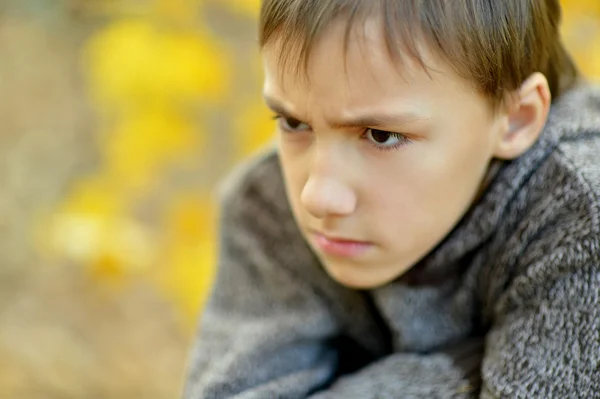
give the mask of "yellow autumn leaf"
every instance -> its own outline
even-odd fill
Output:
[[[90,260],[91,271],[101,279],[112,281],[127,275],[138,274],[148,271],[152,265],[156,255],[156,246],[154,238],[140,223],[126,217],[106,221],[105,228],[99,238],[99,250],[95,257]]]
[[[189,327],[192,327],[198,315],[198,311],[202,308],[214,279],[215,263],[215,254],[213,242],[208,241],[192,245],[176,244],[168,250],[163,262],[163,267],[157,274],[157,284],[169,299],[170,297],[181,311]]]
[[[165,237],[163,241],[165,245],[164,253],[157,267],[156,281],[167,297],[171,298],[182,312],[186,322],[192,327],[199,311],[209,291],[213,280],[215,268],[215,209],[211,200],[207,197],[200,197],[194,194],[179,193],[169,204],[165,212],[163,224],[164,224]]]
[[[566,46],[576,61],[583,74],[589,77],[600,77],[600,46],[597,39],[600,35],[600,2],[596,1],[591,2],[583,1],[570,2],[564,2],[564,16],[563,20],[562,31]]]
[[[560,2],[563,9],[563,13],[567,14],[572,11],[588,13],[599,15],[600,13],[600,3],[596,0],[561,0]]]
[[[261,4],[261,0],[212,0],[218,2],[219,4],[223,4],[225,5],[234,12],[239,14],[246,15],[253,17],[257,17],[259,15]]]
[[[216,219],[214,203],[208,197],[201,197],[192,193],[187,194],[180,194],[168,203],[165,212],[163,224],[169,241],[187,243],[196,243],[204,241],[210,238],[214,233]]]
[[[179,24],[184,25],[195,23],[195,19],[200,13],[204,0],[154,0],[153,9],[155,18],[167,19]]]
[[[149,268],[153,257],[153,244],[150,236],[141,225],[127,217],[128,201],[110,180],[104,176],[95,176],[77,184],[62,206],[49,220],[46,235],[53,254],[79,263],[88,267],[92,273],[104,279],[113,280],[129,273],[136,273]]]
[[[163,38],[164,57],[170,62],[166,62],[161,76],[164,89],[181,99],[200,97],[205,100],[214,101],[221,99],[224,94],[228,90],[230,61],[223,48],[217,45],[217,40],[189,32],[185,33],[166,35]]]
[[[199,31],[163,29],[147,20],[124,19],[114,22],[96,34],[88,43],[83,54],[91,93],[99,107],[122,111],[150,104],[165,102],[176,104],[187,101],[214,101],[220,99],[228,89],[229,76],[227,55],[214,39]]]
[[[150,108],[141,113],[131,115],[119,122],[114,131],[105,136],[103,146],[106,164],[106,168],[111,175],[123,185],[135,188],[142,188],[153,182],[168,166],[179,163],[195,154],[201,147],[203,135],[196,131],[200,128],[191,121],[178,113],[159,108],[155,109]]]

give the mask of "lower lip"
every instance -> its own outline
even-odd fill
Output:
[[[326,254],[343,257],[356,257],[363,254],[373,246],[372,244],[364,242],[332,240],[320,234],[315,234],[315,239],[317,247]]]

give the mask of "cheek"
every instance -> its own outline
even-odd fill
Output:
[[[491,142],[493,136],[492,128],[485,118],[480,117],[464,118],[448,118],[444,125],[430,142],[424,144],[420,150],[414,153],[410,163],[417,177],[414,182],[421,192],[428,192],[433,196],[440,196],[444,199],[450,200],[455,196],[462,197],[469,196],[471,191],[475,190],[483,176],[492,157]]]
[[[405,152],[396,156],[386,165],[377,165],[378,173],[371,173],[372,177],[365,189],[367,205],[371,228],[374,234],[381,234],[381,238],[397,248],[403,248],[418,251],[428,250],[445,236],[460,219],[471,204],[485,172],[487,163],[487,155],[480,147],[485,146],[485,142],[441,142],[436,143],[432,142],[416,144],[413,148],[407,148]]]
[[[402,167],[398,165],[390,166],[382,170],[387,172],[374,173],[364,188],[362,202],[365,209],[364,216],[370,227],[372,234],[391,244],[396,245],[399,240],[408,246],[413,246],[411,242],[416,229],[425,228],[429,223],[427,219],[430,212],[432,193],[425,181],[431,180],[431,176],[426,176],[418,165],[413,164]]]

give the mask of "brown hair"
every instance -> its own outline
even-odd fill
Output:
[[[506,94],[519,88],[523,81],[534,72],[541,72],[547,77],[553,98],[557,98],[575,83],[579,75],[576,67],[562,44],[559,31],[561,8],[558,0],[263,0],[260,19],[260,42],[261,48],[276,39],[280,45],[279,56],[284,65],[298,65],[297,73],[307,67],[311,49],[317,39],[333,21],[343,18],[346,24],[345,46],[348,46],[350,31],[356,23],[371,16],[379,16],[388,50],[395,61],[401,60],[404,53],[417,60],[422,66],[426,67],[419,52],[415,32],[461,76],[472,82],[497,105],[501,104]]]

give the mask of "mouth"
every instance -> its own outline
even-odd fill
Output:
[[[311,231],[312,238],[317,248],[322,252],[329,255],[340,257],[351,258],[360,256],[374,246],[373,242],[355,240],[330,236],[316,231]]]

